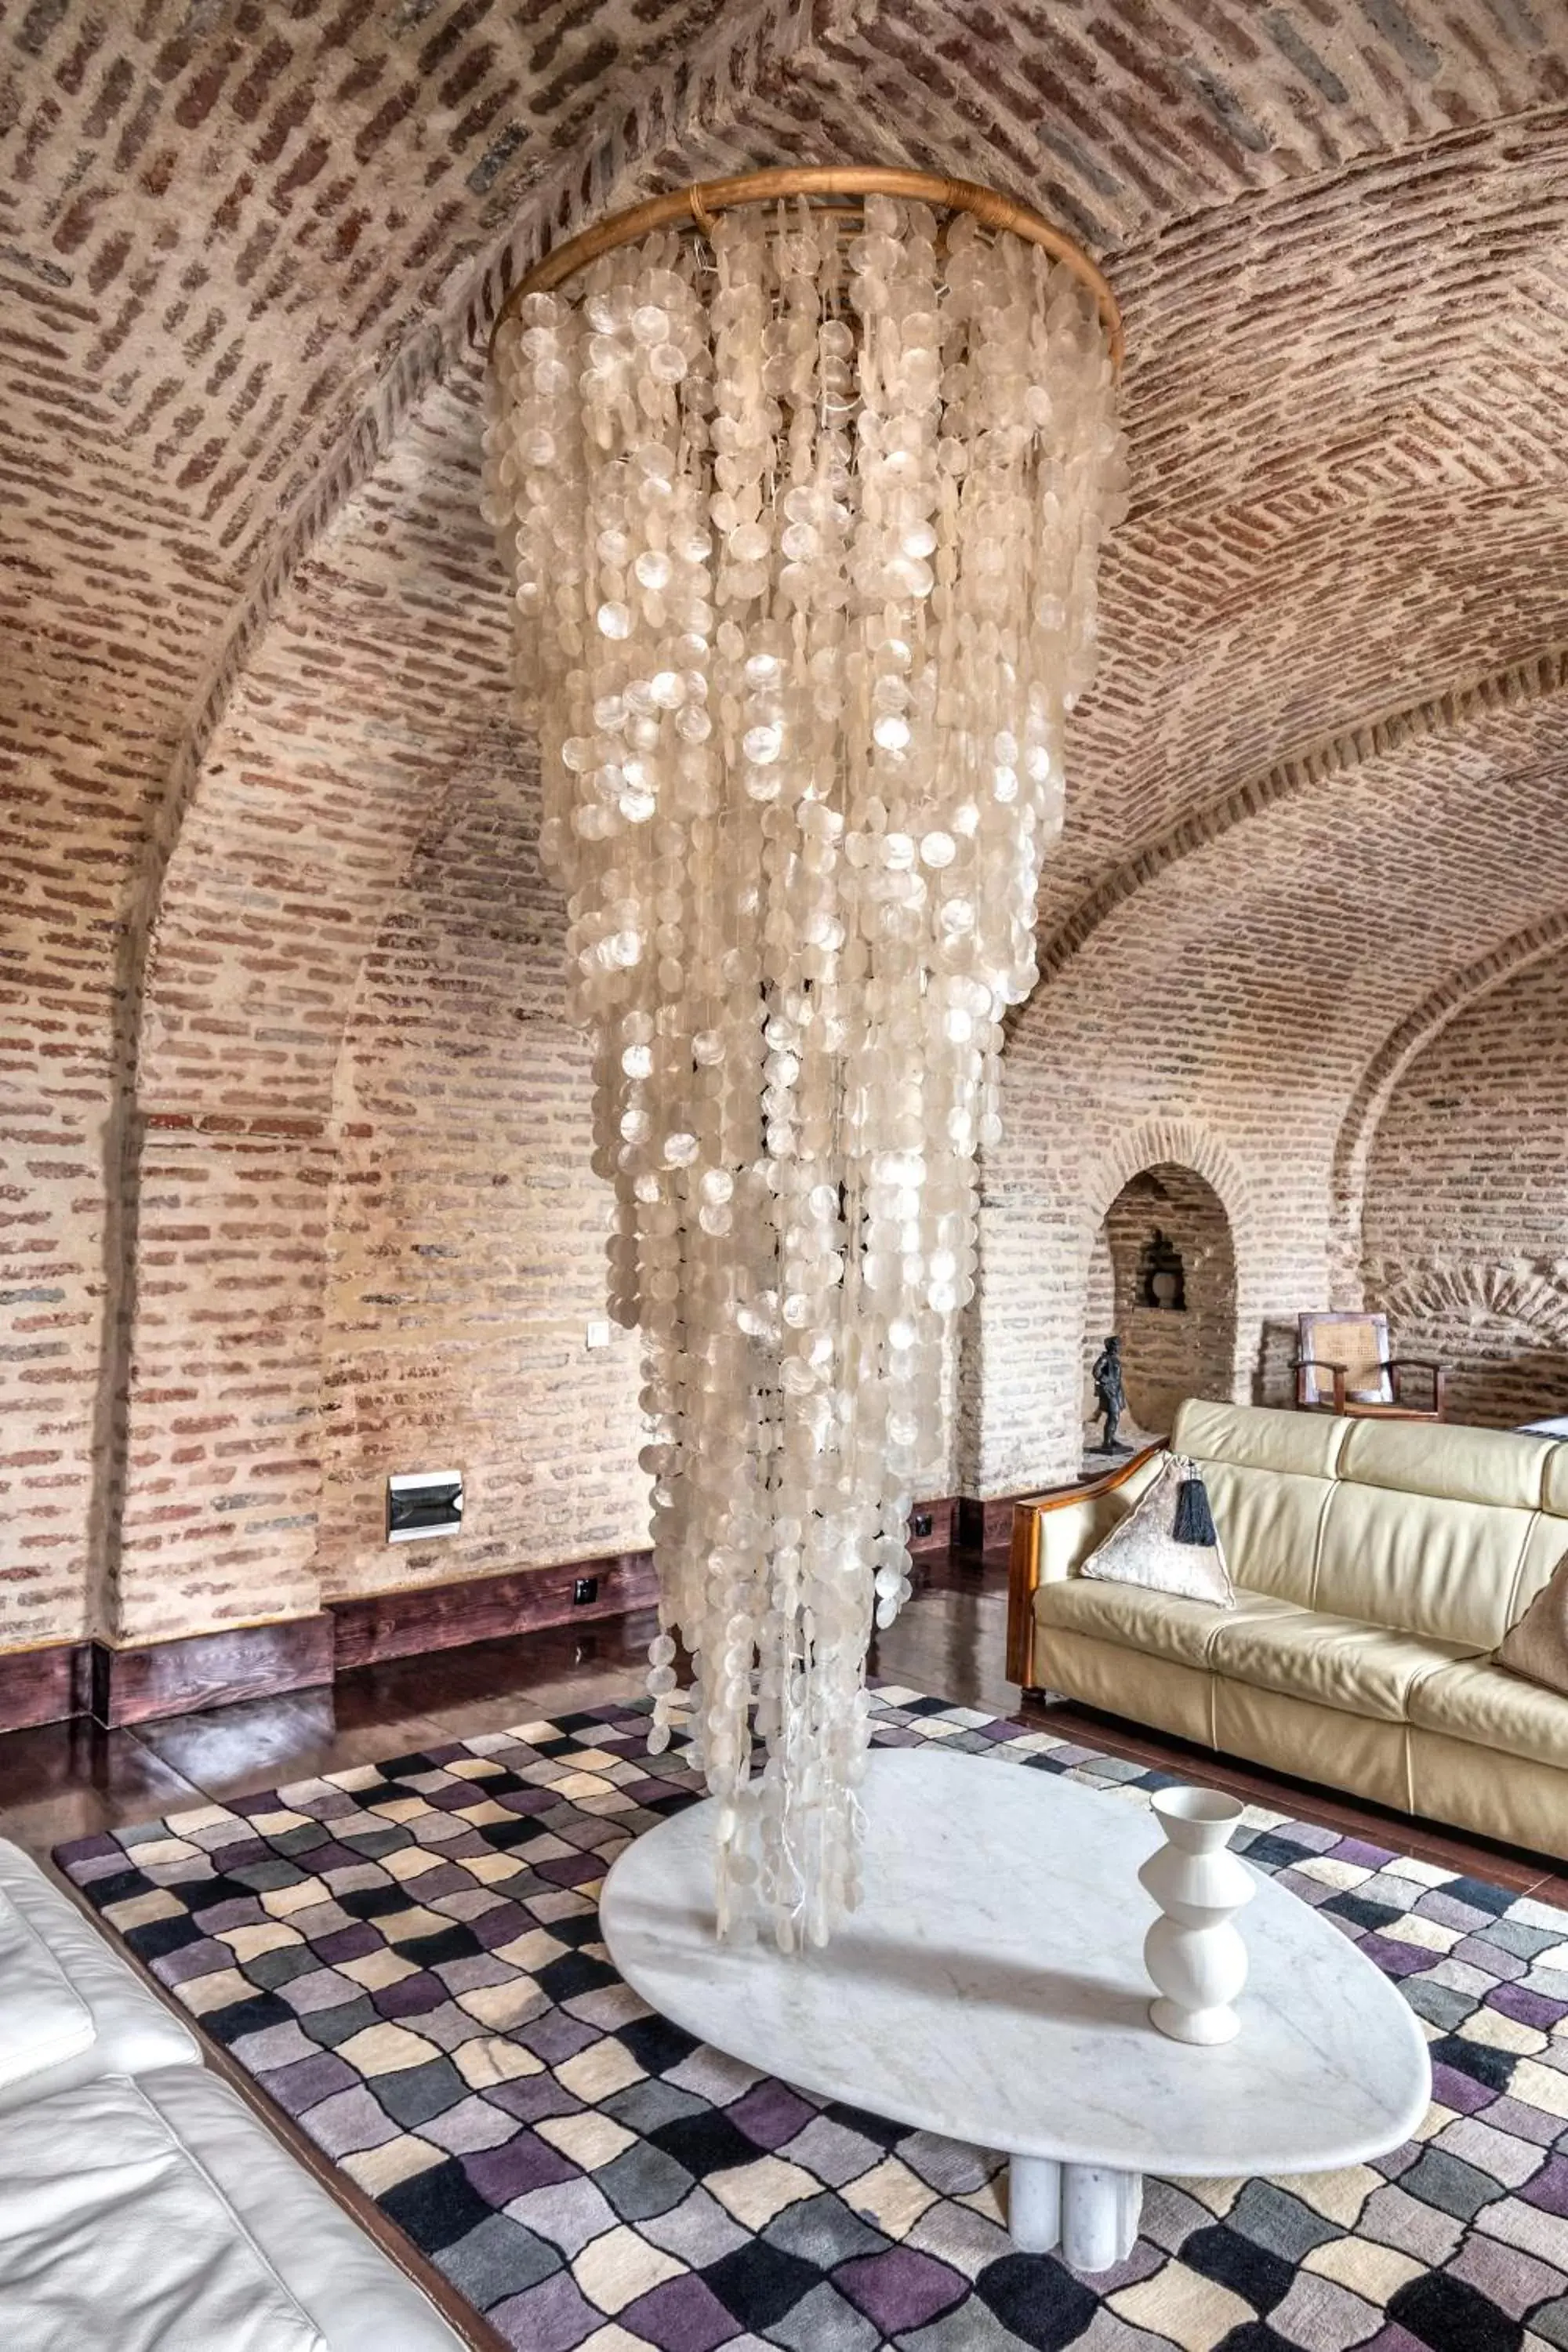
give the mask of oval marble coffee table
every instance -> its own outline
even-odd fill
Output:
[[[1382,2153],[1413,2135],[1431,2097],[1428,2050],[1414,2016],[1387,1979],[1310,1906],[1264,1875],[1239,1921],[1251,1960],[1237,2039],[1216,2049],[1172,2042],[1151,2027],[1141,1943],[1155,1912],[1135,1873],[1162,1839],[1153,1818],[1123,1800],[1018,1765],[924,1748],[872,1751],[863,1791],[868,1818],[865,1904],[825,1949],[784,1958],[769,1944],[740,1948],[716,1941],[711,1874],[712,1800],[690,1807],[636,1841],[611,1868],[602,1896],[603,1934],[617,1969],[650,2007],[712,2046],[801,2089],[1010,2157],[1010,2232],[1024,2252],[1061,2251],[1073,2267],[1093,2273],[1123,2260],[1136,2237],[1143,2176],[1232,2177],[1328,2170]]]

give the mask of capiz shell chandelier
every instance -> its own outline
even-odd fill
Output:
[[[560,248],[512,296],[495,335],[486,499],[515,583],[518,683],[542,739],[544,860],[568,895],[571,1010],[595,1039],[595,1169],[616,1187],[610,1311],[640,1332],[661,1630],[650,1651],[655,1751],[677,1714],[676,1635],[692,1654],[694,1753],[719,1803],[715,1876],[720,1932],[820,1944],[858,1895],[868,1641],[910,1591],[906,1530],[913,1496],[945,1478],[956,1318],[975,1289],[977,1150],[997,1141],[1002,1016],[1031,989],[1039,863],[1063,819],[1062,722],[1092,669],[1099,547],[1121,505],[1115,303],[1095,268],[1047,223],[986,191],[909,173],[769,172],[652,201]]]

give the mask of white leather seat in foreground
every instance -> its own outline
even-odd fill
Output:
[[[0,2113],[110,2073],[130,2074],[202,2062],[199,2047],[193,2034],[138,1978],[103,1936],[26,1853],[0,1841]]]
[[[236,2092],[200,2066],[177,2065],[136,2077],[106,2076],[0,2116],[0,2338],[10,2352],[462,2352],[458,2339],[429,2302],[257,2120]]]
[[[0,1841],[0,2345],[5,2352],[461,2352],[462,2343],[420,2289],[269,2132],[236,2092],[204,2067],[199,2042],[68,1897],[20,1849]]]

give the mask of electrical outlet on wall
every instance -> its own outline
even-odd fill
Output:
[[[591,1350],[607,1348],[611,1343],[612,1333],[610,1321],[606,1318],[594,1318],[587,1321],[585,1341],[586,1348]]]

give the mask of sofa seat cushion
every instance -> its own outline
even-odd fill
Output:
[[[1409,1719],[1417,1726],[1522,1759],[1568,1769],[1568,1698],[1484,1660],[1456,1664],[1424,1680],[1411,1695]]]
[[[200,2061],[199,2046],[187,2028],[140,1979],[99,1928],[25,1852],[0,1841],[0,1922],[8,1915],[16,1932],[0,1943],[0,2112],[107,2073],[132,2074]]]
[[[107,2075],[0,2117],[0,2294],[6,2352],[62,2352],[63,2347],[112,2347],[115,2352],[458,2352],[460,2342],[428,2302],[263,2127],[234,2091],[201,2068],[179,2066],[137,2078]]]
[[[1478,1653],[1473,1648],[1310,1610],[1292,1608],[1242,1621],[1221,1619],[1206,1658],[1211,1669],[1231,1679],[1353,1715],[1396,1723],[1408,1720],[1410,1696],[1425,1679]]]
[[[1294,1614],[1288,1604],[1237,1587],[1233,1610],[1219,1612],[1214,1604],[1146,1588],[1077,1577],[1041,1583],[1037,1589],[1035,1609],[1037,1627],[1084,1634],[1201,1670],[1207,1665],[1209,1648],[1218,1624],[1251,1622],[1257,1615]]]

